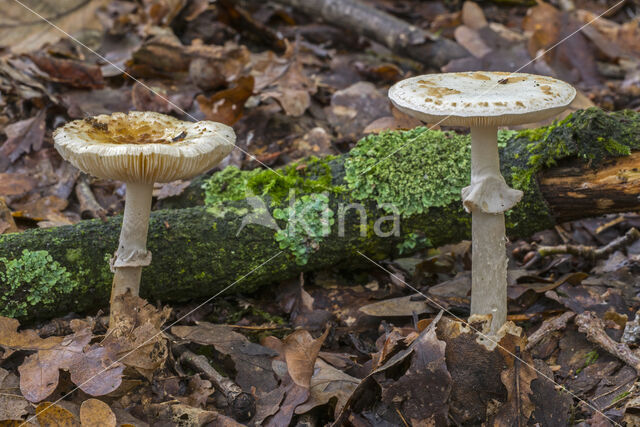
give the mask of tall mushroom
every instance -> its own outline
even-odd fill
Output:
[[[114,274],[111,296],[111,322],[120,309],[117,305],[116,297],[129,291],[133,295],[138,296],[142,267],[151,263],[151,253],[146,248],[146,243],[154,182],[168,182],[180,179],[188,179],[206,171],[220,162],[234,148],[235,134],[231,128],[223,124],[209,121],[185,122],[169,116],[153,112],[131,112],[102,115],[91,118],[73,121],[56,130],[53,136],[56,148],[63,158],[84,172],[100,178],[121,180],[126,183],[125,207],[119,245],[111,261],[111,268]]]
[[[425,122],[470,127],[471,133],[471,184],[462,190],[462,198],[465,209],[472,214],[472,281],[471,314],[492,314],[491,332],[495,333],[506,321],[507,311],[507,266],[504,212],[516,205],[524,194],[520,191],[509,188],[500,172],[497,142],[497,127],[533,122],[552,117],[567,107],[575,97],[576,91],[570,84],[549,77],[518,73],[496,72],[462,72],[418,76],[401,81],[390,88],[388,96],[398,109]]]

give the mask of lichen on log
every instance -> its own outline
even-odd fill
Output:
[[[322,159],[306,159],[281,169],[281,177],[268,170],[242,171],[231,168],[199,180],[180,197],[164,204],[183,202],[200,206],[152,211],[148,246],[154,257],[151,265],[143,270],[141,295],[153,301],[173,302],[212,296],[231,285],[229,292],[251,292],[261,285],[296,276],[300,272],[341,265],[350,266],[367,263],[359,252],[377,260],[392,257],[431,245],[435,246],[469,237],[471,217],[463,211],[459,198],[461,188],[468,183],[468,136],[418,129],[407,132],[387,133],[363,139],[349,154]],[[614,172],[617,162],[631,168],[629,161],[640,144],[639,113],[625,112],[608,114],[596,109],[575,112],[570,118],[540,130],[501,134],[501,166],[508,183],[525,191],[524,201],[506,217],[509,234],[522,237],[565,219],[562,214],[574,201],[570,192],[555,194],[552,187],[540,185],[554,169],[571,166],[572,178],[606,169]],[[0,282],[0,294],[10,294],[21,310],[2,313],[32,319],[106,307],[112,277],[107,261],[116,248],[121,218],[115,217],[103,222],[98,220],[82,221],[78,225],[28,231],[0,236]],[[36,280],[26,280],[18,285],[5,279],[7,261],[17,268],[25,249],[47,256],[55,262],[57,276],[66,286],[49,291],[40,284],[47,281],[46,271]],[[617,203],[615,194],[607,208],[613,212],[640,208],[638,198]],[[291,213],[310,216],[312,235],[302,234]],[[577,216],[608,212],[600,208],[596,210],[583,209]],[[34,285],[45,294],[38,298],[30,297]],[[540,150],[554,146],[541,163]]]

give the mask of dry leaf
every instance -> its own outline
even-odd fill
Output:
[[[321,347],[330,329],[327,329],[321,337],[314,339],[308,331],[304,330],[298,330],[288,336],[283,340],[284,344],[284,355],[287,365],[289,373],[294,383],[302,387],[309,388],[314,369],[315,362]]]
[[[46,109],[41,109],[34,117],[13,123],[7,126],[4,130],[8,138],[0,148],[0,157],[7,157],[11,163],[15,162],[22,154],[39,150],[42,146],[46,123],[45,124],[46,113]]]
[[[58,28],[72,35],[83,29],[101,29],[95,14],[96,10],[106,4],[109,0],[30,0],[26,4],[33,12],[15,1],[3,2],[2,14],[0,18],[0,45],[8,47],[15,53],[22,53],[37,50],[46,43],[53,43],[65,36]],[[49,21],[45,22],[36,13]]]
[[[335,397],[336,401],[334,412],[337,417],[353,392],[361,381],[357,378],[353,377],[339,370],[328,364],[321,359],[317,359],[313,375],[310,384],[310,395],[307,401],[295,409],[295,414],[303,414],[318,406],[323,405]]]
[[[203,345],[213,345],[217,351],[232,358],[237,375],[235,379],[236,383],[246,390],[256,387],[258,395],[273,390],[277,387],[277,382],[272,369],[271,358],[277,354],[274,350],[252,343],[243,335],[233,331],[229,326],[217,325],[206,322],[198,322],[197,326],[173,326],[170,332],[179,337]]]
[[[18,332],[19,321],[15,319],[0,316],[0,347],[16,350],[45,350],[55,348],[63,341],[63,337],[56,337],[40,338],[36,331],[32,330],[27,330]]]
[[[228,125],[232,125],[240,119],[244,112],[244,105],[248,98],[252,95],[254,87],[254,78],[250,76],[240,77],[235,83],[234,87],[220,91],[208,98],[203,95],[198,95],[196,99],[201,111],[204,113],[207,120],[217,121]]]
[[[88,399],[81,404],[80,411],[80,420],[83,427],[114,427],[117,425],[116,420],[116,416],[107,404],[97,399]]]
[[[80,423],[75,415],[68,410],[56,404],[49,402],[41,402],[36,408],[36,418],[41,427],[58,427],[62,426],[67,427],[80,427]]]

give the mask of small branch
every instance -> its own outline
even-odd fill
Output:
[[[568,321],[575,316],[574,312],[569,311],[543,322],[543,323],[539,328],[528,337],[528,341],[525,350],[529,351],[535,347],[544,337],[553,332],[564,329]]]
[[[626,363],[632,367],[638,372],[640,372],[640,359],[626,344],[614,341],[606,334],[604,322],[596,316],[593,312],[586,311],[575,317],[574,321],[580,332],[585,334],[588,340],[598,345],[603,349]]]
[[[178,344],[172,344],[172,351],[177,360],[181,363],[185,363],[203,373],[225,397],[232,410],[232,414],[234,418],[240,421],[245,421],[251,419],[255,413],[255,399],[251,394],[243,392],[240,386],[228,378],[222,375],[213,368],[204,355],[198,355],[187,349],[184,345]]]
[[[99,218],[104,221],[106,218],[107,211],[98,203],[92,190],[89,184],[88,175],[82,174],[76,183],[75,192],[77,198],[80,204],[82,218]]]
[[[358,0],[275,0],[280,3],[287,5],[312,17],[320,17],[326,22],[337,27],[350,30],[383,44],[395,53],[406,55],[415,60],[428,65],[440,67],[454,59],[464,57],[469,54],[462,46],[451,40],[442,37],[438,37],[418,27],[412,25],[398,18]]]
[[[603,247],[597,248],[593,246],[575,245],[542,246],[538,248],[538,254],[543,257],[558,254],[569,254],[589,259],[593,261],[600,259],[606,258],[614,252],[631,244],[640,239],[640,232],[634,227],[627,231],[624,235],[617,238]]]

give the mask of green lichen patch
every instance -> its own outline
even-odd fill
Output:
[[[0,280],[3,284],[0,299],[3,306],[0,310],[1,315],[11,317],[18,317],[27,315],[29,305],[33,306],[38,305],[48,306],[60,300],[60,296],[68,293],[77,287],[77,282],[73,280],[71,274],[62,266],[58,262],[54,261],[47,251],[30,251],[25,249],[19,258],[11,260],[0,256],[0,264],[4,267],[0,269]]]
[[[307,263],[311,254],[318,250],[323,239],[330,234],[331,227],[334,223],[334,212],[328,207],[329,199],[325,194],[313,194],[302,196],[289,206],[283,209],[276,208],[272,214],[276,219],[286,221],[286,227],[276,232],[275,237],[281,249],[290,251],[299,265],[303,265]]]
[[[449,132],[431,131],[424,127],[405,132],[384,132],[378,135],[372,135],[361,139],[345,161],[345,179],[353,197],[359,200],[374,199],[380,204],[392,204],[404,215],[424,214],[431,207],[441,207],[460,199],[460,190],[469,183],[471,162],[470,137]]]
[[[505,154],[515,160],[511,167],[512,171],[513,187],[526,191],[533,183],[533,177],[544,168],[556,165],[560,160],[570,157],[578,158],[595,168],[608,158],[626,156],[633,150],[640,149],[640,114],[629,110],[608,113],[596,108],[577,111],[568,117],[549,126],[520,131],[510,139],[505,149]]]
[[[249,171],[243,171],[234,166],[230,166],[215,174],[202,185],[205,192],[205,205],[210,206],[226,201],[235,201],[254,196],[268,196],[274,206],[288,200],[292,191],[301,194],[319,193],[326,192],[338,193],[342,191],[342,187],[332,186],[332,176],[329,162],[336,157],[329,156],[322,159],[312,157],[291,164],[275,172],[267,169],[256,169]]]

